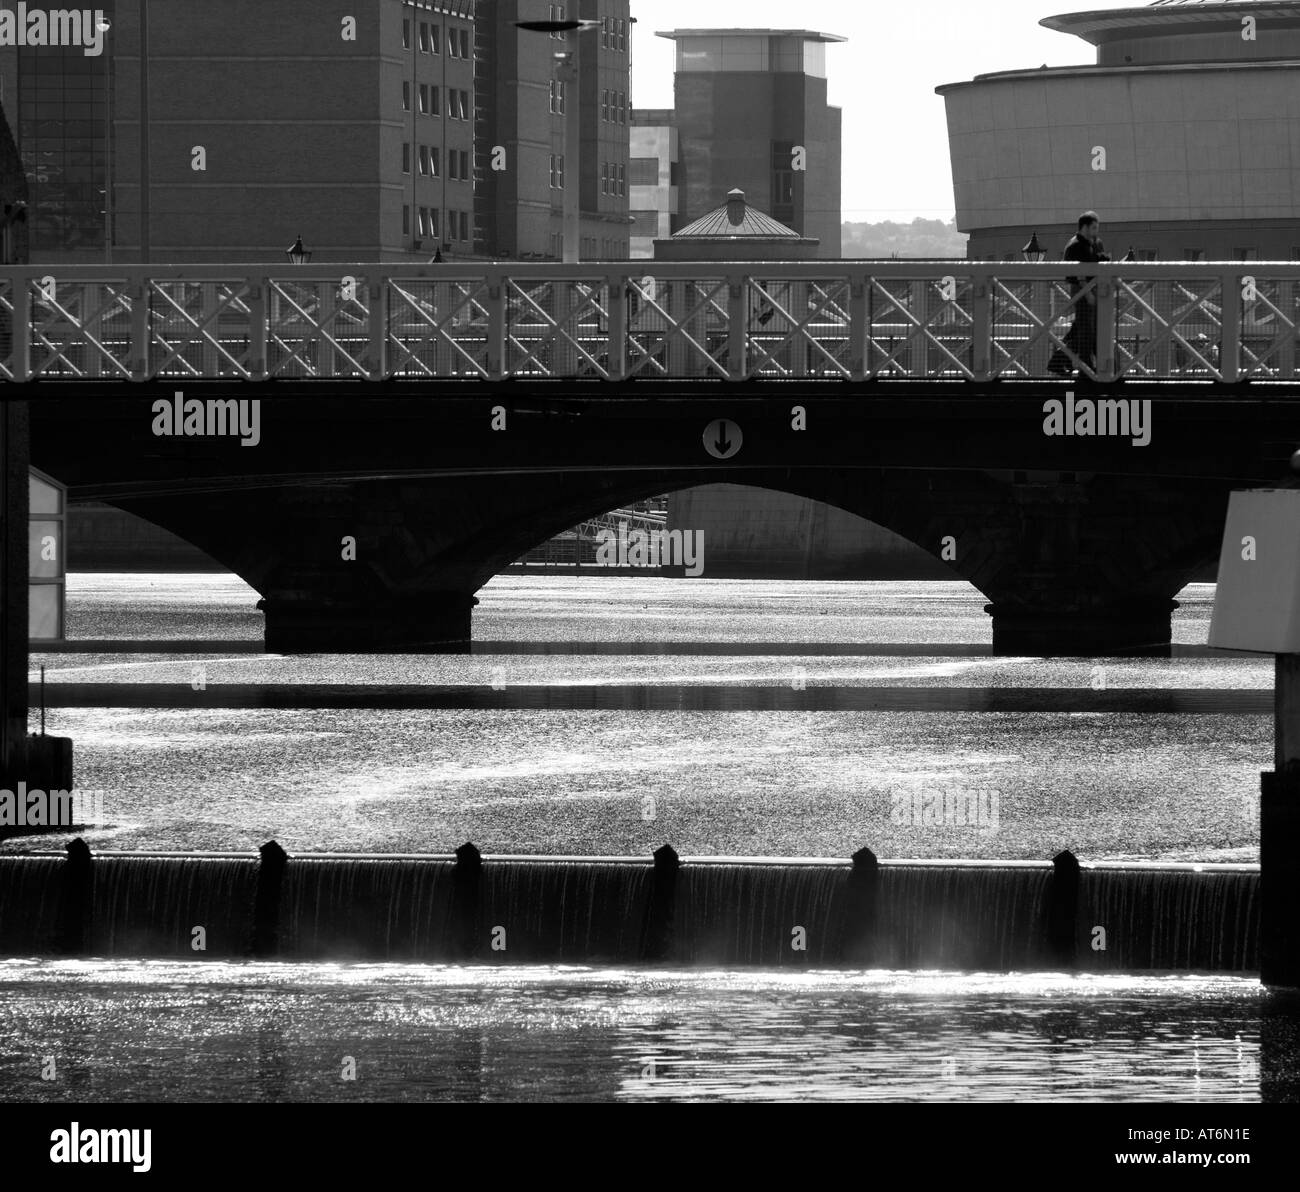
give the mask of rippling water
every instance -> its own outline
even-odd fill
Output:
[[[273,656],[219,652],[261,633],[255,593],[231,577],[74,575],[69,583],[70,636],[86,639],[212,639],[215,653],[43,654],[52,701],[84,684],[156,685],[173,707],[51,707],[48,730],[74,737],[80,784],[104,791],[111,828],[90,835],[93,848],[251,849],[272,835],[292,850],[445,851],[470,838],[486,851],[647,854],[667,839],[687,854],[847,855],[865,843],[884,856],[1043,857],[1068,846],[1086,859],[1257,860],[1258,774],[1271,765],[1271,720],[1232,701],[1267,704],[1272,662],[1204,652],[1212,587],[1189,587],[1174,626],[1185,655],[1167,660],[1061,660],[992,658],[984,597],[958,583],[781,583],[663,579],[498,577],[485,589],[475,614],[476,656]],[[341,686],[352,692],[394,684],[450,692],[449,703],[499,702],[525,690],[539,707],[333,708],[220,707],[220,692]],[[996,789],[1003,808],[996,834],[893,822],[894,798],[941,787]],[[1058,710],[953,711],[934,700],[982,698],[985,691]],[[1133,713],[1123,700],[1180,691],[1198,714]],[[882,711],[853,710],[853,700],[888,692],[915,702]],[[1102,711],[1089,710],[1102,696],[1117,702]]]
[[[1295,1019],[1255,982],[1231,978],[1135,978],[875,973],[871,974],[489,967],[81,962],[0,962],[0,1018],[8,1044],[0,1050],[0,1100],[309,1100],[313,1101],[534,1100],[1177,1101],[1250,1102],[1269,1095],[1274,1078],[1295,1081]],[[40,1057],[56,1056],[57,1082],[39,1080]],[[356,1082],[339,1078],[346,1055],[356,1060]]]

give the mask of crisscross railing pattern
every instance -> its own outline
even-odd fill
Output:
[[[672,380],[939,380],[955,382],[1076,377],[1104,383],[1133,378],[1218,382],[1300,380],[1300,263],[1089,264],[1051,263],[817,261],[780,263],[636,261],[572,266],[538,263],[403,265],[23,267],[0,270],[0,382],[212,378],[254,382],[271,378]]]

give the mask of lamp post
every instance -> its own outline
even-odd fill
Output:
[[[304,247],[301,235],[298,235],[293,245],[286,250],[286,254],[290,262],[295,265],[302,265],[311,261],[312,253]]]
[[[105,227],[105,264],[112,264],[113,221],[112,208],[112,130],[111,109],[112,105],[110,55],[102,53],[102,59],[104,74],[104,95],[105,115],[104,138],[105,174],[104,205]],[[97,22],[97,28],[101,35],[106,35],[111,30],[111,21],[102,17]]]
[[[1024,260],[1029,263],[1041,263],[1045,260],[1047,253],[1041,244],[1035,230],[1030,241],[1021,249]]]
[[[558,80],[565,85],[564,107],[565,117],[563,188],[563,261],[567,264],[579,264],[581,256],[580,189],[581,185],[580,156],[581,134],[580,91],[580,55],[581,35],[600,27],[601,21],[593,19],[571,19],[552,21],[515,21],[517,27],[526,31],[551,34],[575,32],[571,50],[555,54]]]
[[[1127,253],[1121,260],[1122,263],[1135,263],[1138,259],[1133,247],[1130,246]]]

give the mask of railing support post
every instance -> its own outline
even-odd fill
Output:
[[[1118,361],[1117,344],[1117,289],[1115,281],[1110,278],[1099,278],[1097,282],[1097,305],[1096,312],[1097,334],[1097,357],[1096,362],[1097,378],[1099,382],[1114,382],[1117,378]]]
[[[147,270],[140,272],[138,281],[130,287],[131,305],[131,350],[130,365],[133,381],[144,381],[149,379],[149,305],[150,285]]]
[[[607,289],[608,335],[606,354],[606,368],[612,380],[622,380],[626,378],[627,352],[628,292],[631,281],[630,277],[623,275],[610,275],[606,280]]]
[[[1235,272],[1222,277],[1222,305],[1220,361],[1221,380],[1225,383],[1237,383],[1241,376],[1241,358],[1240,345],[1242,326],[1243,286],[1245,274]]]
[[[487,349],[485,356],[485,367],[490,381],[505,380],[506,362],[506,319],[507,289],[504,277],[494,273],[489,279],[487,291],[488,305]]]
[[[14,276],[13,293],[13,306],[12,364],[14,380],[29,381],[32,376],[31,344],[32,296],[32,278],[25,274],[18,274]]]
[[[387,339],[386,301],[387,281],[383,277],[376,279],[368,279],[368,291],[370,303],[369,316],[369,343],[367,361],[368,376],[371,381],[383,381],[387,375],[386,361]]]
[[[850,338],[849,363],[852,381],[860,382],[866,379],[868,368],[869,308],[867,296],[867,281],[865,276],[857,276],[850,280]]]
[[[729,331],[728,348],[728,380],[741,381],[747,377],[748,314],[748,282],[746,276],[728,276],[728,327]]]
[[[265,277],[255,277],[250,279],[247,302],[249,313],[249,328],[248,367],[251,380],[262,381],[267,379],[268,371],[268,301],[269,279]]]
[[[994,283],[992,278],[973,278],[972,285],[972,367],[973,379],[977,381],[987,381],[993,378],[993,295]]]

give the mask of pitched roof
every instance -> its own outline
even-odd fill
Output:
[[[693,222],[673,235],[672,239],[699,238],[801,239],[799,233],[746,204],[743,191],[734,190],[730,193],[728,202]],[[733,209],[741,217],[737,223],[734,218]]]

